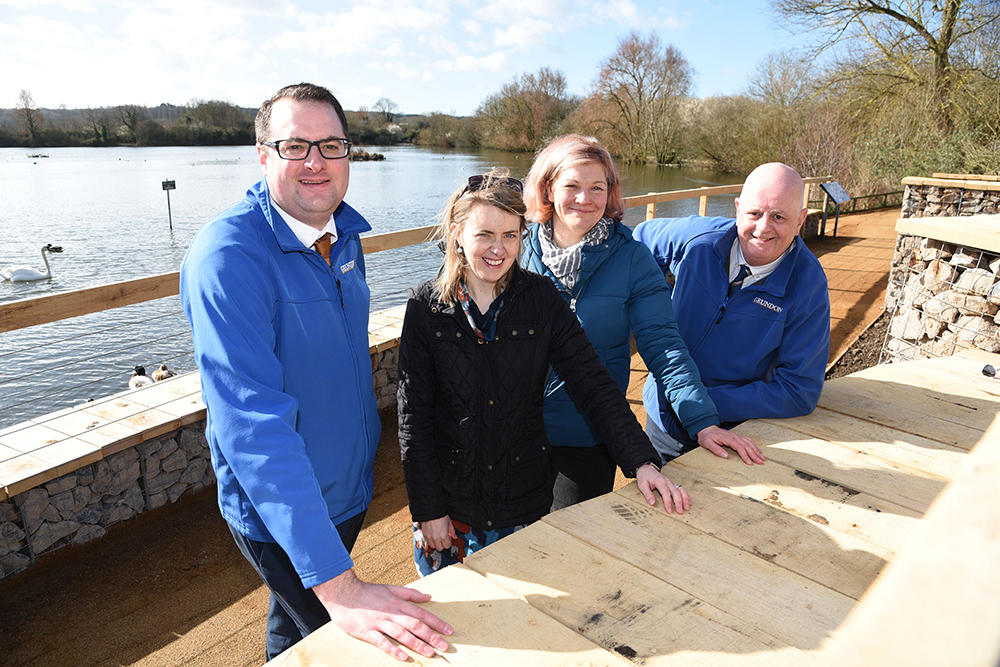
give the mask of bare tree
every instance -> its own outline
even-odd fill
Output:
[[[397,104],[387,97],[382,97],[372,106],[372,111],[381,114],[385,123],[392,123],[399,108]]]
[[[15,118],[19,126],[26,136],[30,146],[36,146],[41,129],[44,124],[44,118],[41,112],[36,105],[30,92],[26,90],[20,90],[14,112]]]
[[[534,151],[541,143],[564,130],[563,123],[578,103],[577,99],[567,94],[567,84],[563,72],[544,67],[535,74],[523,74],[502,86],[500,91],[489,96],[478,107],[475,114],[479,122],[483,145],[510,150]]]
[[[746,95],[752,99],[786,109],[802,106],[811,99],[813,87],[810,76],[810,63],[789,52],[769,53],[759,64],[749,79],[746,89]]]
[[[790,27],[804,31],[815,31],[822,37],[815,54],[840,45],[846,46],[846,56],[840,59],[840,74],[833,83],[860,81],[873,88],[876,96],[885,95],[898,86],[928,86],[932,92],[937,125],[941,130],[950,131],[954,125],[955,90],[962,85],[965,72],[979,68],[983,63],[965,57],[957,64],[951,56],[960,50],[963,42],[974,39],[978,31],[987,30],[1000,21],[1000,3],[993,0],[770,0],[774,11]]]
[[[214,144],[245,143],[253,138],[253,118],[245,111],[227,101],[194,99],[188,103],[184,122],[200,135],[202,141],[207,141]]]
[[[687,140],[693,144],[700,157],[706,157],[713,162],[716,168],[723,171],[748,173],[759,164],[775,161],[789,161],[789,148],[797,130],[796,124],[788,122],[789,112],[772,105],[743,96],[724,96],[695,101],[694,119]]]
[[[115,121],[112,112],[107,107],[103,107],[95,109],[88,107],[85,112],[85,117],[89,128],[93,135],[95,145],[108,145],[111,140],[111,127]]]
[[[679,129],[679,103],[688,96],[694,70],[678,49],[672,46],[663,47],[655,32],[645,39],[635,30],[618,42],[617,51],[601,62],[601,69],[595,82],[593,94],[605,108],[603,112],[592,104],[593,120],[601,130],[597,133],[609,135],[606,140],[622,158],[631,161],[653,160],[666,163],[675,159],[680,150]]]
[[[125,137],[126,143],[138,144],[143,142],[145,137],[144,127],[148,119],[148,113],[146,107],[134,105],[122,105],[117,108],[117,116],[125,130]]]
[[[475,130],[476,119],[472,117],[461,117],[435,112],[420,121],[420,127],[414,140],[416,144],[451,148],[455,147],[466,148],[478,146],[478,140]]]

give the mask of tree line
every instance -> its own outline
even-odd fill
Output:
[[[704,164],[718,170],[745,173],[763,162],[782,160],[807,175],[832,174],[855,196],[898,189],[901,177],[933,173],[1000,173],[1000,2],[988,0],[770,0],[776,18],[793,31],[812,33],[817,38],[811,51],[773,53],[759,63],[744,90],[735,95],[699,99],[690,94],[697,73],[677,48],[635,31],[621,38],[614,52],[603,59],[586,96],[568,94],[565,74],[546,67],[516,76],[482,101],[472,116],[458,117],[446,114],[404,115],[389,97],[347,113],[351,138],[362,144],[389,145],[404,142],[433,146],[533,152],[549,138],[572,131],[595,135],[623,162]],[[21,93],[10,124],[0,114],[0,145],[181,145],[253,143],[253,110],[224,102],[196,100],[166,116],[162,110],[133,106],[41,113],[26,90]]]
[[[482,102],[475,115],[480,145],[528,151],[553,136],[573,130],[597,136],[619,159],[627,162],[700,163],[722,171],[746,173],[765,161],[782,161],[809,175],[832,174],[855,196],[898,190],[901,177],[934,173],[1000,173],[1000,3],[992,0],[770,0],[776,19],[794,31],[814,34],[814,47],[800,52],[772,53],[758,64],[744,90],[736,95],[698,99],[689,94],[696,72],[675,46],[663,45],[655,34],[630,33],[619,41],[615,52],[603,59],[586,97],[567,95],[564,75],[546,68],[517,77]]]
[[[21,90],[14,110],[0,110],[0,146],[50,147],[55,146],[106,146],[127,145],[150,146],[173,145],[245,145],[254,141],[253,123],[256,109],[242,108],[223,101],[209,100],[193,100],[184,106],[162,105],[155,107],[132,105],[79,109],[39,109],[29,91]]]
[[[0,109],[0,147],[39,148],[61,146],[141,146],[252,145],[255,141],[254,120],[258,109],[237,106],[225,101],[196,99],[183,106],[164,104],[154,107],[133,105],[80,109],[42,109],[37,106],[30,91],[22,90],[13,109]],[[421,115],[400,114],[398,105],[389,98],[381,98],[370,107],[362,106],[356,111],[346,111],[351,139],[361,145],[391,145],[404,142],[425,143],[443,146],[474,147],[480,145],[477,137],[463,130],[451,131],[461,119],[441,114]]]

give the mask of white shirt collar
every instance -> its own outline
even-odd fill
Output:
[[[745,260],[739,240],[738,235],[733,244],[729,259],[728,272],[729,280],[731,281],[736,278],[741,264],[747,264],[751,274],[744,280],[743,285],[745,287],[761,281],[774,272],[787,255],[791,252],[793,244],[777,259],[770,263],[760,266],[750,266]]]
[[[273,201],[271,197],[271,204],[295,235],[305,247],[311,248],[317,240],[325,233],[329,232],[331,235],[331,245],[337,242],[338,236],[334,216],[332,215],[324,228],[319,230],[298,220],[285,211]]]

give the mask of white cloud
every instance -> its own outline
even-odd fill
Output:
[[[232,9],[245,13],[251,13],[263,15],[279,16],[291,10],[293,6],[289,0],[184,0],[195,6],[201,6],[209,4]],[[165,2],[165,6],[178,6],[173,0],[160,0]]]
[[[391,74],[400,79],[419,79],[424,78],[426,74],[425,70],[408,63],[396,61],[394,62],[388,62],[372,61],[368,66],[371,70],[386,72]]]
[[[591,12],[590,5],[599,3],[587,2],[570,3],[566,0],[494,0],[471,12],[475,17],[485,22],[509,25],[515,25],[525,20],[537,17],[569,22],[575,22],[577,16]]]
[[[93,1],[85,0],[0,0],[0,6],[5,6],[19,10],[26,10],[39,11],[45,9],[52,8],[64,11],[71,11],[93,13],[97,11]]]
[[[449,61],[435,61],[436,68],[446,72],[463,72],[482,73],[486,72],[495,73],[502,72],[508,69],[508,59],[507,54],[499,51],[481,58],[470,56],[462,56]]]
[[[746,7],[733,1],[623,0],[341,0],[333,4],[325,0],[0,0],[0,107],[11,107],[20,89],[30,90],[39,105],[80,107],[125,104],[184,103],[192,98],[226,100],[251,107],[288,82],[307,80],[332,87],[348,106],[389,96],[409,112],[439,108],[468,113],[512,76],[546,67],[565,72],[573,94],[583,94],[600,61],[630,29],[657,33],[665,43],[674,43],[702,74],[696,84],[717,83],[712,93],[736,90],[728,77],[741,78],[746,74],[722,72],[722,67],[740,69],[746,47],[723,38],[737,29],[774,38],[769,21],[754,23],[765,11],[767,0],[746,0]],[[366,91],[375,88],[378,93],[357,98],[343,91]]]
[[[268,41],[268,48],[289,52],[299,52],[316,57],[334,57],[369,54],[384,57],[402,57],[410,53],[406,43],[424,33],[436,33],[439,27],[448,24],[450,19],[446,10],[430,5],[399,4],[378,1],[355,5],[344,12],[329,11],[318,13],[292,8],[288,16],[297,27],[284,29],[279,36]]]
[[[499,47],[512,46],[522,50],[537,48],[544,45],[549,34],[554,32],[559,33],[565,32],[565,29],[559,28],[547,21],[532,19],[527,19],[515,25],[511,26],[505,30],[495,30],[493,34],[494,44]]]
[[[635,4],[629,0],[617,0],[610,3],[609,7],[613,13],[619,16],[626,21],[636,18],[639,14],[639,11]]]
[[[422,48],[427,47],[438,53],[444,53],[450,56],[456,57],[462,54],[463,50],[453,43],[443,35],[420,35],[417,41],[418,46]]]

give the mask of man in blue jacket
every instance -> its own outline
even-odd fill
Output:
[[[726,427],[751,418],[789,418],[814,411],[822,389],[830,342],[830,307],[826,276],[819,262],[798,235],[808,211],[802,207],[804,185],[798,172],[782,163],[762,164],[748,176],[736,205],[737,219],[695,217],[651,220],[636,226],[634,237],[648,246],[672,287],[672,298],[679,330]],[[681,426],[661,388],[648,377],[643,394],[649,437],[666,462],[697,446]]]
[[[264,179],[249,189],[244,200],[213,219],[198,233],[181,266],[181,301],[193,331],[195,352],[208,414],[206,433],[217,478],[220,508],[238,546],[271,590],[266,646],[269,660],[330,620],[350,634],[372,643],[402,661],[408,657],[387,635],[426,656],[448,647],[440,634],[452,634],[449,625],[414,604],[430,597],[407,588],[369,584],[354,577],[350,551],[360,531],[373,490],[373,462],[382,426],[375,405],[367,331],[370,298],[359,234],[372,228],[344,199],[349,181],[347,122],[341,105],[328,89],[304,83],[283,88],[261,106],[256,119],[257,150]]]

